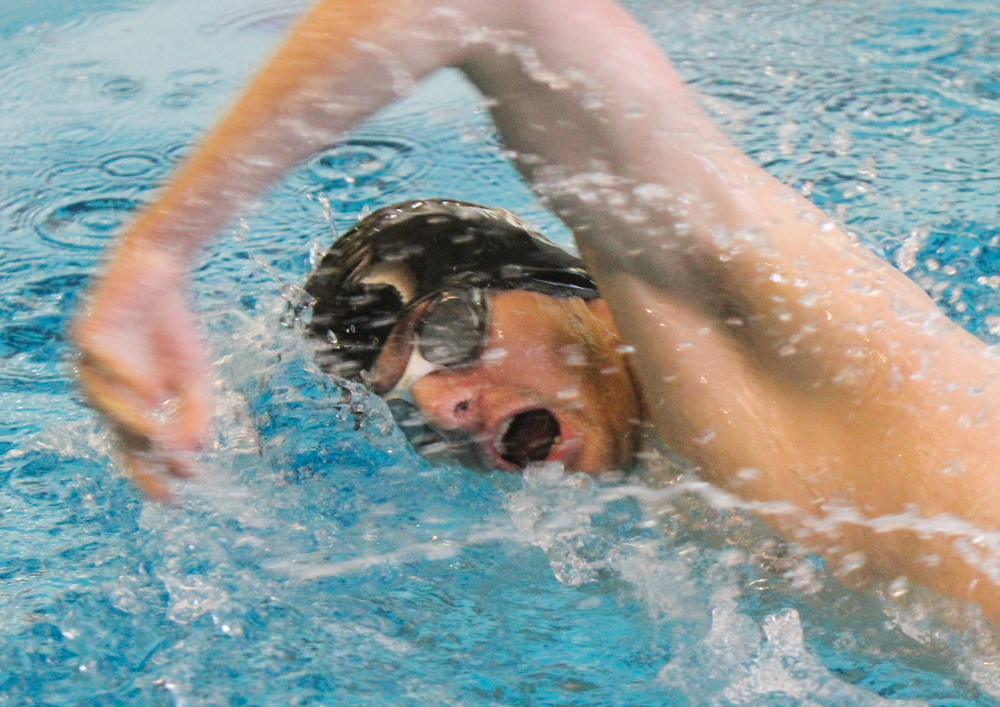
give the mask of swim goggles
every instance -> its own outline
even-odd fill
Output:
[[[476,361],[484,348],[488,334],[487,330],[489,314],[483,290],[477,288],[447,290],[436,294],[426,304],[413,326],[411,352],[403,373],[391,389],[380,396],[388,402],[394,399],[402,399],[412,404],[411,389],[414,383],[427,374],[444,369],[467,365]]]
[[[413,384],[423,376],[436,371],[471,364],[478,360],[487,342],[489,313],[483,291],[477,288],[444,291],[433,296],[426,304],[412,325],[410,354],[404,372],[391,390],[382,395],[395,421],[416,450],[425,456],[443,454],[470,467],[489,466],[475,451],[477,446],[467,433],[457,430],[438,430],[429,425],[413,399],[411,391]],[[496,443],[499,456],[516,467],[523,468],[530,463],[545,460],[560,434],[559,423],[550,411],[543,409],[531,409],[519,413],[508,423],[500,440]]]

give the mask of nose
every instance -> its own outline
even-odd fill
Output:
[[[422,377],[414,383],[411,392],[414,401],[430,425],[444,431],[461,431],[474,434],[481,431],[482,423],[482,401],[483,389],[474,372],[448,370],[431,373]]]

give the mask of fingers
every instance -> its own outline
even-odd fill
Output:
[[[178,449],[192,451],[200,449],[209,429],[214,408],[208,372],[206,348],[193,323],[189,323],[189,335],[175,338],[163,347],[169,353],[170,365],[167,369],[167,392],[177,404],[171,408],[172,435]]]
[[[157,288],[155,292],[132,293],[112,301],[98,292],[71,333],[82,353],[78,368],[79,377],[91,404],[120,428],[153,440],[165,447],[192,451],[199,449],[210,424],[212,408],[207,372],[207,356],[193,316],[187,308],[183,293],[176,284]]]
[[[110,422],[118,451],[122,454],[126,475],[147,498],[164,503],[174,500],[170,485],[170,479],[189,478],[197,473],[197,465],[193,453],[201,439],[200,429],[207,423],[209,406],[207,396],[202,395],[195,422],[186,424],[191,428],[189,433],[178,432],[179,423],[149,412],[149,405],[137,399],[133,392],[91,368],[81,367],[79,375],[91,403]],[[183,444],[185,435],[195,444]]]
[[[156,455],[146,452],[137,452],[123,451],[126,474],[131,482],[148,498],[161,503],[170,503],[175,499],[170,480],[178,478],[188,478],[194,474],[193,463],[175,459],[170,455]]]
[[[145,496],[159,502],[172,501],[170,479],[193,477],[197,466],[193,453],[200,449],[211,419],[212,403],[200,340],[193,334],[187,339],[180,337],[180,342],[157,341],[147,349],[158,354],[141,366],[121,355],[97,355],[99,348],[85,343],[78,337],[83,354],[78,364],[78,376],[90,404],[110,422],[128,477]],[[149,370],[144,376],[140,371],[144,368]]]
[[[176,411],[171,431],[171,436],[180,451],[197,451],[201,449],[210,426],[213,410],[212,396],[201,371],[196,375],[189,379],[179,392],[180,405]]]
[[[150,398],[145,398],[132,388],[112,375],[82,363],[78,370],[78,376],[91,405],[112,423],[117,432],[133,448],[145,450],[156,448],[168,452],[191,452],[199,450],[210,419],[211,403],[204,385],[190,384],[178,397],[168,398],[163,394]]]
[[[156,406],[152,399],[143,395],[121,379],[95,367],[85,359],[78,368],[78,375],[90,404],[113,423],[118,430],[125,431],[137,438],[165,440],[170,430],[152,413]]]
[[[137,351],[124,349],[129,344],[134,346],[134,342],[122,343],[120,335],[113,338],[123,326],[112,323],[99,321],[93,313],[84,314],[85,319],[76,323],[72,328],[71,337],[82,355],[79,364],[79,369],[89,371],[95,376],[102,376],[126,389],[132,390],[140,399],[153,400],[162,395],[162,390],[153,377],[136,365],[128,363],[126,358],[129,353],[133,358]],[[140,332],[131,332],[136,337]]]
[[[136,487],[147,497],[160,502],[171,502],[173,498],[170,481],[173,479],[193,477],[196,472],[196,463],[191,453],[164,448],[149,438],[138,434],[129,429],[116,427],[115,432],[123,458],[126,474]]]
[[[161,503],[170,503],[173,498],[170,487],[161,475],[150,469],[146,463],[137,456],[127,454],[125,460],[126,472],[130,480],[139,490],[146,497]]]

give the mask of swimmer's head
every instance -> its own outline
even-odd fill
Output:
[[[480,290],[525,290],[553,296],[593,299],[600,296],[581,259],[560,248],[526,226],[512,212],[453,200],[431,199],[395,204],[369,214],[334,244],[304,286],[315,301],[308,333],[320,341],[316,360],[326,372],[357,381],[363,371],[370,371],[402,314],[441,293]]]
[[[508,211],[448,200],[424,200],[395,205],[369,215],[334,245],[305,285],[315,300],[309,333],[318,340],[317,359],[323,370],[346,379],[362,380],[385,399],[402,430],[421,454],[456,459],[469,466],[517,470],[538,462],[560,462],[567,470],[594,473],[629,467],[637,447],[642,416],[640,399],[610,312],[579,259],[531,230]]]

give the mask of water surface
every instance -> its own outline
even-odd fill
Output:
[[[543,467],[522,478],[426,465],[410,451],[377,401],[343,393],[315,370],[282,298],[304,279],[313,256],[366,210],[407,198],[445,196],[510,207],[562,244],[570,235],[532,196],[503,159],[479,98],[456,74],[444,72],[302,166],[209,248],[194,273],[197,300],[213,347],[219,399],[215,449],[204,459],[210,474],[173,508],[144,504],[120,476],[105,433],[79,401],[63,330],[106,244],[158,188],[286,28],[302,4],[179,0],[77,4],[51,1],[12,4],[0,14],[0,400],[6,413],[0,419],[0,704],[353,705],[862,705],[907,698],[934,705],[992,705],[1000,694],[996,636],[972,612],[901,584],[858,593],[842,589],[816,558],[795,553],[740,511],[718,511],[693,479],[656,492],[633,481],[595,483]],[[990,1],[809,3],[692,1],[631,3],[742,147],[917,280],[955,320],[992,342],[1000,330],[995,127],[1000,98],[995,58],[1000,36],[1000,12]]]

